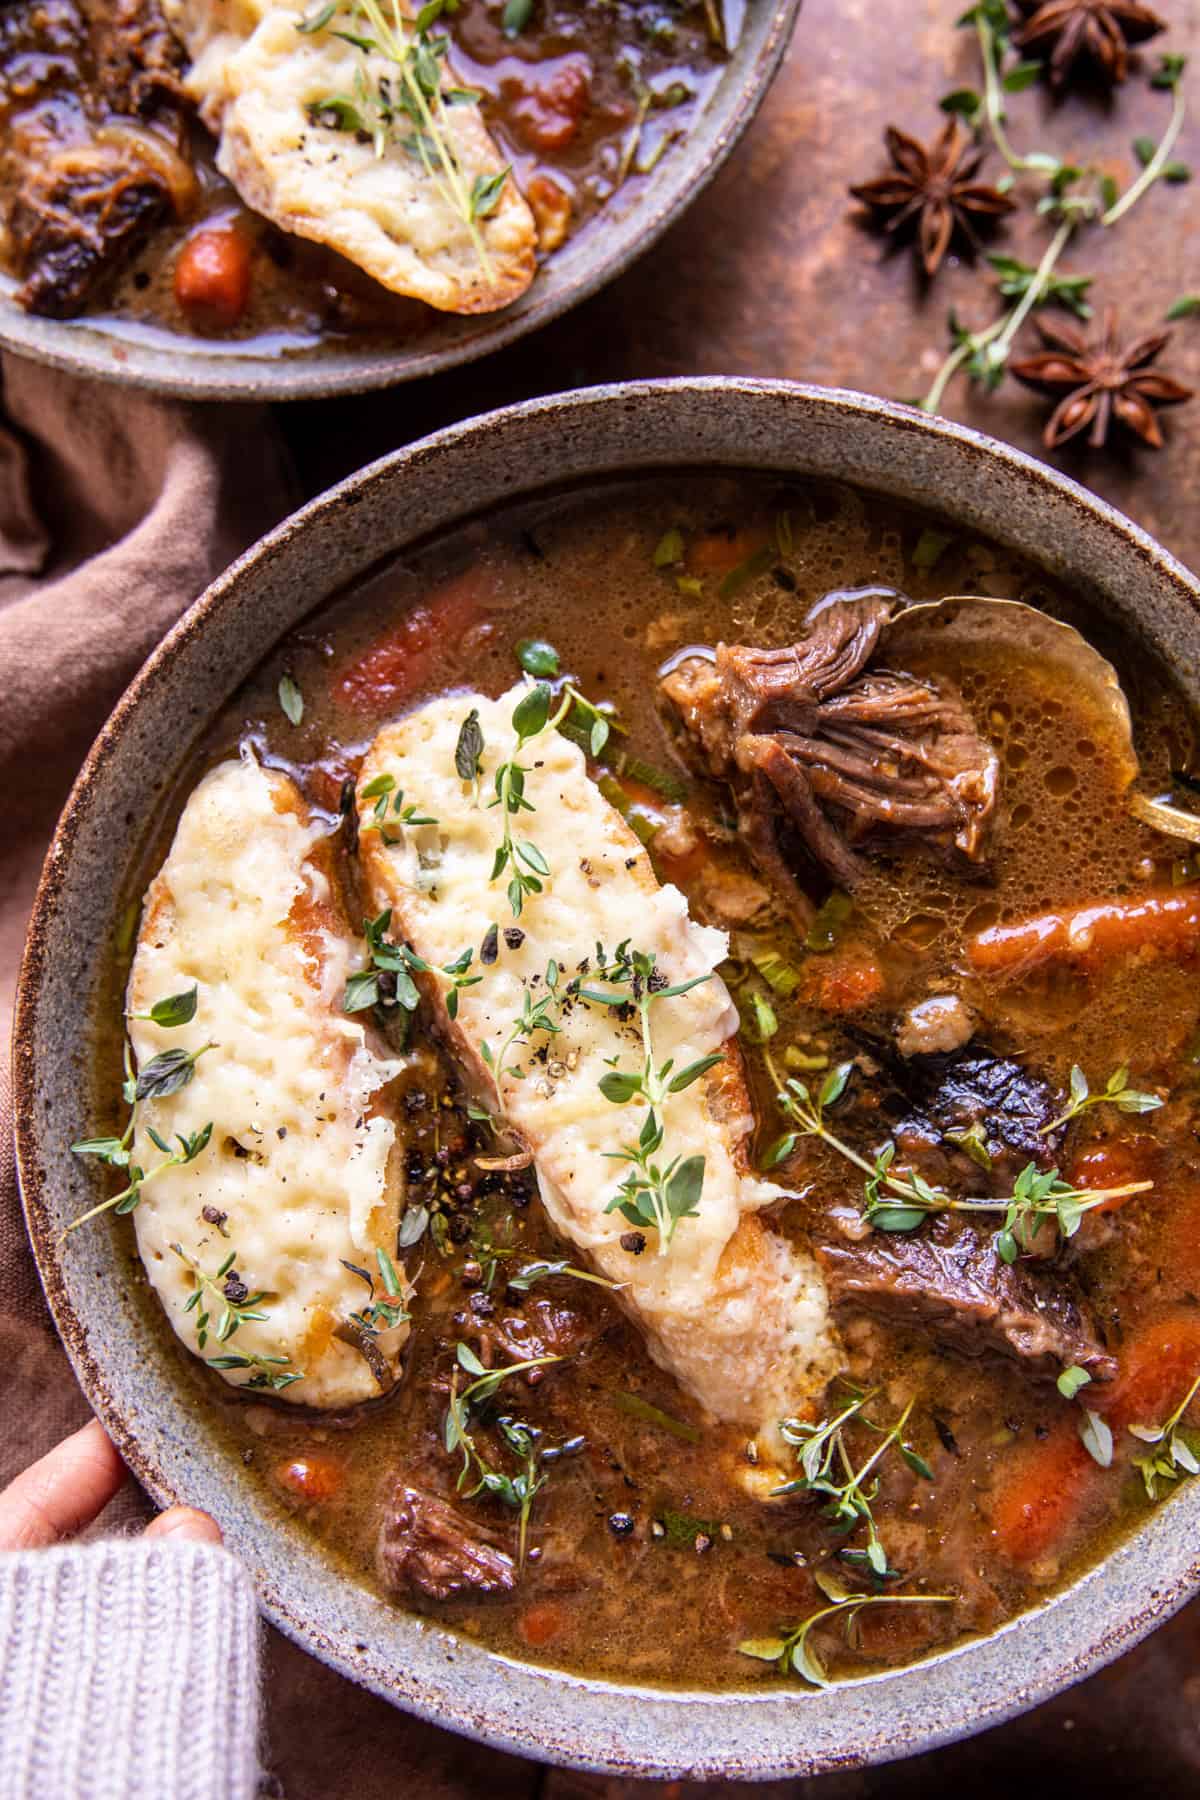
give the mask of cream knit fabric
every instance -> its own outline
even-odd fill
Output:
[[[128,1540],[0,1555],[0,1800],[251,1800],[258,1788],[258,1645],[255,1595],[246,1573],[228,1552],[211,1545]]]

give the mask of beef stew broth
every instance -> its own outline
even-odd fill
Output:
[[[1192,892],[1198,869],[1171,842],[1131,820],[1094,714],[1020,654],[929,661],[957,684],[1001,771],[988,857],[974,866],[909,837],[865,841],[865,876],[847,899],[813,865],[797,864],[817,918],[801,938],[737,843],[727,789],[696,776],[658,694],[661,665],[691,644],[793,644],[810,606],[829,590],[888,584],[919,600],[967,591],[1023,600],[1079,627],[1114,659],[1130,699],[1147,791],[1165,789],[1196,753],[1193,716],[1168,677],[1078,598],[999,548],[856,490],[741,476],[652,477],[539,500],[465,527],[388,567],[319,611],[276,651],[212,731],[194,771],[245,744],[291,773],[330,821],[378,726],[432,697],[469,686],[494,695],[512,685],[517,641],[546,637],[584,695],[612,706],[642,771],[607,754],[661,880],[678,883],[696,915],[731,931],[729,967],[764,1158],[787,1125],[774,1098],[782,1078],[820,1085],[844,1061],[853,1069],[828,1121],[869,1162],[890,1136],[900,1165],[957,1195],[1006,1193],[1026,1163],[1056,1164],[1083,1190],[1151,1180],[1154,1188],[1088,1212],[1066,1243],[1049,1226],[997,1256],[1003,1213],[934,1216],[906,1235],[863,1225],[863,1174],[825,1143],[804,1136],[773,1172],[790,1194],[777,1228],[828,1251],[847,1369],[823,1402],[827,1420],[871,1395],[845,1427],[846,1454],[860,1468],[908,1406],[904,1455],[890,1442],[864,1488],[870,1508],[838,1526],[812,1492],[764,1498],[745,1430],[715,1423],[653,1362],[610,1292],[563,1272],[521,1284],[529,1265],[571,1258],[547,1226],[530,1171],[479,1170],[490,1144],[444,1051],[419,1018],[402,1087],[407,1220],[421,1235],[399,1253],[417,1285],[405,1374],[397,1392],[349,1417],[306,1415],[190,1374],[274,1505],[357,1578],[492,1649],[598,1676],[721,1687],[785,1678],[737,1646],[791,1629],[848,1591],[873,1599],[852,1621],[830,1616],[808,1640],[832,1674],[902,1663],[1011,1618],[1093,1562],[1187,1474],[1183,1465],[1148,1485],[1133,1460],[1154,1450],[1128,1430],[1162,1425],[1200,1374],[1200,1178],[1197,1168],[1195,963],[1135,937],[1103,956],[996,976],[973,965],[971,944],[988,928],[1103,901]],[[477,1492],[443,1435],[460,1342],[489,1367],[551,1355],[562,1358],[501,1385],[477,1426],[485,1461],[512,1479],[523,1466],[503,1421],[527,1425],[540,1452],[524,1568],[512,1579],[464,1575],[461,1539],[516,1561],[518,1522],[511,1495]],[[1112,1070],[1165,1104],[1144,1114],[1096,1105],[1062,1127],[1073,1064],[1101,1091]],[[967,1017],[967,1045],[935,1036],[897,1050],[897,1024],[933,995],[952,995]],[[894,1257],[910,1267],[918,1245],[944,1292],[896,1299]],[[1080,1437],[1090,1412],[1110,1427],[1114,1449],[1103,1467]],[[275,696],[286,671],[304,694],[303,722],[290,725]],[[1053,1377],[1091,1357],[1097,1376],[1068,1400]],[[428,1497],[454,1512],[409,1529]],[[948,1596],[947,1604],[875,1604],[898,1595]]]
[[[168,103],[145,119],[130,115],[129,97],[117,92],[89,37],[90,0],[11,0],[0,15],[0,207],[8,228],[0,237],[0,268],[23,278],[16,227],[22,192],[49,157],[133,125],[135,162],[149,146],[172,164],[176,209],[148,208],[145,228],[128,234],[112,204],[98,229],[112,234],[98,268],[85,279],[60,265],[77,260],[60,251],[35,310],[99,313],[127,332],[222,338],[264,352],[306,350],[326,340],[377,345],[418,342],[437,316],[421,303],[391,293],[332,250],[281,230],[246,207],[215,164],[213,141],[185,104]],[[605,206],[625,184],[643,180],[693,125],[724,69],[736,22],[700,0],[666,7],[623,1],[600,9],[574,0],[537,0],[519,31],[506,33],[504,0],[466,0],[437,25],[451,38],[455,79],[480,94],[483,118],[534,213],[543,257],[601,220]],[[192,303],[179,277],[181,257],[199,233],[231,234],[243,258],[242,299],[218,314],[209,303]],[[132,57],[141,59],[141,35],[161,23],[156,0],[127,1],[118,28],[135,41]]]

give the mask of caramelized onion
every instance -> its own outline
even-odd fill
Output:
[[[159,134],[143,126],[122,120],[111,120],[96,130],[95,139],[98,144],[126,152],[161,177],[169,192],[177,215],[182,216],[192,207],[196,193],[196,176],[191,164],[173,144]]]

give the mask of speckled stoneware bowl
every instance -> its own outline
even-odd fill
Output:
[[[291,1637],[350,1677],[422,1716],[513,1751],[626,1775],[762,1777],[805,1774],[900,1756],[979,1729],[1035,1704],[1128,1648],[1200,1586],[1200,1483],[1186,1484],[1098,1569],[989,1639],[964,1645],[913,1668],[812,1692],[678,1693],[590,1682],[502,1658],[392,1607],[328,1563],[221,1444],[211,1415],[182,1380],[172,1333],[129,1298],[127,1237],[109,1223],[60,1243],[62,1225],[98,1196],[90,1175],[65,1149],[87,1113],[89,1016],[140,826],[160,812],[197,735],[272,644],[322,598],[403,547],[480,509],[567,479],[666,467],[741,467],[846,479],[908,502],[924,503],[1042,563],[1157,649],[1200,703],[1200,584],[1133,525],[1064,477],[970,431],[873,398],[782,384],[711,380],[602,388],[526,404],[453,428],[384,459],[312,503],[247,554],[193,606],[132,684],[97,743],[68,803],[44,872],[22,976],[15,1041],[18,1154],[28,1225],[51,1307],[82,1384],[135,1472],[159,1503],[183,1499],[213,1511],[254,1576],[266,1614]]]
[[[802,0],[743,0],[739,38],[720,81],[694,127],[664,156],[652,174],[616,194],[593,225],[572,239],[539,270],[527,294],[501,312],[472,318],[433,313],[414,342],[389,349],[376,342],[368,349],[348,341],[270,354],[252,346],[154,330],[131,329],[101,318],[60,321],[28,315],[13,299],[16,283],[0,272],[0,344],[35,360],[80,373],[193,400],[292,400],[384,388],[466,363],[504,347],[554,319],[622,272],[656,241],[713,177],[753,118],[784,56]]]

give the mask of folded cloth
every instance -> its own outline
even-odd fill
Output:
[[[257,1605],[252,1583],[235,1557],[213,1545],[117,1540],[0,1555],[0,1800],[251,1800],[259,1790]]]

